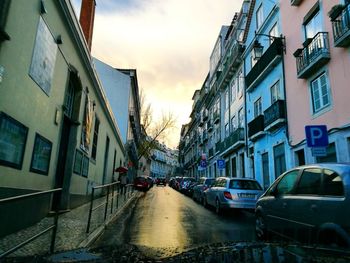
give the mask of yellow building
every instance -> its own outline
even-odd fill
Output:
[[[68,209],[86,202],[92,186],[112,182],[115,168],[125,161],[125,151],[117,124],[93,66],[90,52],[91,38],[86,42],[81,28],[69,0],[0,0],[0,199],[22,194],[63,187],[60,209]],[[30,200],[25,203],[16,202],[6,206],[0,206],[0,237],[22,227],[31,224],[46,215],[51,208],[51,199],[49,195],[43,198]],[[95,4],[93,0],[89,0],[93,9]]]

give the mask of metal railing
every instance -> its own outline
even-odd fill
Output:
[[[108,207],[110,204],[110,215],[114,213],[118,209],[119,203],[119,199],[122,195],[125,201],[130,198],[134,191],[133,184],[127,184],[123,188],[119,181],[108,184],[92,187],[91,197],[90,202],[90,206],[87,223],[86,233],[89,233],[91,225],[92,213],[102,207],[104,207],[103,223],[106,221],[108,213]],[[94,207],[94,202],[96,198],[95,193],[97,189],[101,189],[101,195],[105,195],[105,200],[99,204]],[[115,199],[115,204],[113,203]],[[112,209],[115,208],[115,211]]]
[[[59,213],[58,210],[58,206],[57,206],[54,212],[54,220],[53,225],[51,225],[45,229],[17,245],[10,249],[0,254],[0,259],[3,258],[12,253],[31,242],[49,231],[52,230],[52,233],[50,245],[50,253],[53,253],[54,251],[56,237],[58,221],[58,217]],[[0,200],[0,205],[9,203],[23,199],[25,199],[44,195],[62,191],[62,188],[56,188],[58,189],[46,190],[48,191],[43,191],[27,194],[17,196],[1,199]]]

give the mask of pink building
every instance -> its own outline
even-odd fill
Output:
[[[292,165],[329,161],[336,161],[341,162],[350,161],[350,11],[349,0],[286,0],[280,1],[281,23],[282,31],[286,38],[285,70],[289,141],[293,152]],[[310,148],[306,147],[305,134],[305,125],[327,125],[329,144],[326,157],[314,157]]]

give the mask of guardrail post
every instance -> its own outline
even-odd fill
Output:
[[[54,221],[54,227],[53,227],[51,240],[50,251],[51,254],[54,253],[55,242],[56,238],[58,222],[59,210],[59,208],[57,207],[55,212]]]
[[[95,188],[93,186],[91,196],[90,207],[89,211],[88,220],[87,226],[86,233],[89,233],[90,225],[91,218],[93,205],[94,195]]]
[[[106,202],[105,208],[104,221],[106,220],[107,216],[108,207],[109,195],[109,190],[110,190],[108,185],[107,189]]]
[[[117,193],[116,198],[116,209],[118,209],[119,197],[120,191],[120,187],[119,183],[117,183],[116,188]]]
[[[111,205],[110,214],[114,213],[113,212],[113,208],[114,196],[114,186],[116,185],[112,184],[111,187],[112,188],[111,195]]]

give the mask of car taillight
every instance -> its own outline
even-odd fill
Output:
[[[224,197],[227,199],[232,199],[231,193],[226,191],[224,191]]]

